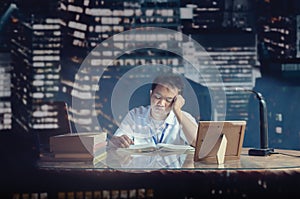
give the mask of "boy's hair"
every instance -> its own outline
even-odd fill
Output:
[[[152,84],[151,90],[153,91],[156,87],[158,85],[169,86],[174,89],[177,88],[179,94],[182,94],[184,87],[184,83],[181,77],[182,76],[172,74],[170,75],[163,75],[157,76],[154,80]]]

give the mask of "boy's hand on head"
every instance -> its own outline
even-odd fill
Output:
[[[174,98],[173,105],[173,110],[176,111],[181,110],[181,109],[184,105],[185,104],[185,100],[182,95],[178,95]]]

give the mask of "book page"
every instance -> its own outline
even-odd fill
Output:
[[[158,142],[157,147],[159,150],[168,151],[187,151],[185,150],[193,151],[195,150],[194,147],[187,145],[181,145],[169,144],[163,143],[159,143]]]
[[[186,145],[176,145],[172,144],[160,143],[156,145],[153,143],[148,143],[150,144],[132,145],[131,145],[127,148],[121,148],[125,150],[125,151],[132,152],[137,152],[135,153],[143,152],[147,152],[158,151],[175,152],[183,152],[188,150],[189,151],[194,151],[194,149],[192,146]]]
[[[132,145],[131,145],[127,148],[124,149],[130,151],[135,152],[149,152],[157,150],[157,148],[155,144],[154,143],[150,143],[148,144]]]

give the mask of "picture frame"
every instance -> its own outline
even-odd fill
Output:
[[[194,162],[200,161],[207,162],[214,162],[218,163],[218,155],[220,152],[220,150],[225,150],[224,157],[225,161],[231,160],[235,160],[240,159],[240,156],[243,144],[246,125],[246,121],[242,120],[235,121],[199,121],[194,156]],[[225,136],[227,141],[225,148],[221,143]],[[221,145],[224,149],[219,149]]]

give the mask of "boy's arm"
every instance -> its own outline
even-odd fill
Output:
[[[183,113],[181,109],[185,103],[185,99],[180,95],[179,95],[174,99],[173,106],[173,110],[180,124],[189,144],[195,147],[196,143],[197,130],[198,128],[197,124],[195,120],[191,120],[187,115]]]

